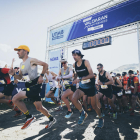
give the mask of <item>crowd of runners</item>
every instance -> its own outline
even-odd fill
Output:
[[[117,119],[117,115],[123,113],[130,112],[131,117],[135,115],[135,109],[138,104],[139,106],[139,94],[140,90],[139,81],[139,70],[136,74],[132,69],[127,72],[123,72],[122,74],[111,72],[110,73],[104,70],[103,64],[99,63],[97,66],[98,74],[94,73],[88,60],[83,59],[84,55],[82,54],[80,50],[76,50],[72,51],[72,55],[75,62],[74,63],[72,68],[68,66],[68,63],[66,59],[62,59],[60,62],[62,66],[58,74],[48,70],[48,64],[37,59],[28,56],[30,51],[29,47],[25,45],[21,45],[13,50],[17,51],[18,56],[22,61],[19,68],[13,68],[13,64],[14,60],[12,62],[11,68],[0,68],[0,80],[4,80],[5,84],[0,84],[0,86],[4,86],[4,90],[0,94],[0,103],[4,103],[9,105],[9,107],[16,111],[15,117],[20,116],[23,114],[26,116],[26,120],[24,124],[21,129],[24,129],[30,126],[36,119],[28,109],[22,99],[28,98],[32,99],[36,109],[46,116],[49,120],[49,122],[45,128],[48,129],[52,127],[57,121],[48,111],[42,104],[40,94],[45,77],[46,81],[50,86],[50,90],[46,95],[45,93],[46,98],[50,98],[59,107],[59,111],[63,109],[62,104],[63,101],[68,110],[65,116],[61,116],[69,119],[74,114],[73,109],[76,108],[79,112],[79,119],[78,124],[82,125],[88,116],[88,112],[94,109],[97,115],[98,116],[95,117],[99,119],[97,127],[102,128],[104,125],[104,116],[108,114],[114,119]],[[26,88],[18,93],[12,97],[12,92],[18,81],[22,79],[27,79],[27,75],[29,77],[25,84]],[[38,76],[37,67],[38,65],[43,66],[42,73]],[[57,88],[59,88],[59,98],[54,96]],[[12,76],[12,79],[9,78]]]

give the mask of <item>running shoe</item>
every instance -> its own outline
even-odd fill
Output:
[[[63,109],[62,105],[61,107],[60,105],[59,108],[55,111],[62,111]]]
[[[117,119],[117,112],[115,113],[113,113],[113,119]]]
[[[72,116],[73,112],[71,111],[72,112],[68,111],[66,116],[64,117],[67,119],[68,119]]]
[[[105,119],[101,118],[100,117],[99,122],[97,126],[98,128],[102,128],[104,125],[104,120]]]
[[[93,110],[92,109],[90,106],[88,109],[89,112]]]
[[[13,110],[14,111],[19,111],[18,107],[16,105]]]
[[[18,113],[17,113],[13,116],[15,117],[22,116],[22,112]]]
[[[106,115],[103,113],[101,113],[101,116],[104,117]],[[99,118],[98,114],[96,117],[97,118]]]
[[[56,122],[56,119],[54,118],[53,117],[53,121],[49,121],[48,125],[44,128],[46,129],[50,129]]]
[[[21,129],[25,129],[29,127],[36,119],[32,114],[32,117],[28,119],[27,120]]]
[[[85,111],[85,114],[81,114],[80,118],[78,122],[79,125],[82,125],[83,124],[85,119],[86,119],[88,115]]]

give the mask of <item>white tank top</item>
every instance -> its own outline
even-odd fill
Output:
[[[53,77],[51,73],[52,72],[49,72],[49,76],[46,72],[45,74],[49,82],[50,87],[57,87],[58,83],[54,80],[51,78]]]

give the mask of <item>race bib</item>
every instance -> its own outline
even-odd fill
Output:
[[[29,76],[27,75],[22,77],[24,78],[25,81],[30,81]]]
[[[116,94],[119,96],[122,96],[123,94],[124,93],[120,92]]]
[[[63,85],[69,85],[69,81],[68,80],[64,80]]]
[[[101,85],[101,89],[107,89],[109,87],[106,85]]]
[[[88,79],[87,80],[83,80],[82,79],[81,84],[85,84],[90,82],[92,80]]]
[[[131,90],[127,90],[126,92],[125,90],[125,94],[131,94]]]
[[[53,86],[53,82],[51,81],[49,81],[49,85],[52,86]]]

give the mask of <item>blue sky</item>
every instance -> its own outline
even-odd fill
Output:
[[[30,57],[35,57],[42,61],[46,60],[45,59],[47,28],[48,27],[69,18],[99,5],[109,0],[0,0],[0,62],[2,66],[6,64],[11,64],[12,58],[16,58],[15,65],[18,66],[21,61],[18,58],[16,52],[13,51],[14,48],[20,46],[18,45],[24,44],[29,46],[31,51],[30,53]],[[88,50],[82,50],[82,46],[75,47],[81,50],[84,55],[85,53],[85,59],[89,59],[90,63],[95,71],[97,63],[103,63],[106,70],[112,70],[122,65],[127,64],[138,63],[138,55],[137,34],[135,33],[119,37],[118,37],[113,40],[112,45]],[[68,59],[69,63],[73,63],[71,52],[74,48],[69,49]]]

